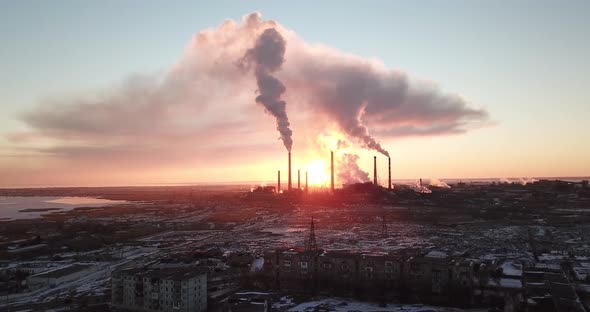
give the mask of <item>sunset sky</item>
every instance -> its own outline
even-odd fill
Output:
[[[293,136],[293,169],[311,170],[312,180],[323,180],[329,159],[329,150],[336,150],[340,169],[351,171],[338,180],[365,178],[357,169],[371,174],[374,154],[378,156],[382,182],[385,177],[387,158],[376,150],[363,148],[371,138],[391,155],[394,179],[436,178],[539,177],[590,176],[590,18],[590,1],[424,1],[377,1],[371,2],[299,1],[290,5],[276,1],[170,1],[3,1],[0,8],[0,187],[121,185],[250,181],[276,181],[276,170],[286,171],[287,153],[277,131],[276,121],[255,99],[260,93],[255,73],[261,65],[248,55],[265,29],[274,28],[287,45],[282,65],[267,72],[285,85],[283,96]]]

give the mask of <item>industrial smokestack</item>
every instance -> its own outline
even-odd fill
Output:
[[[288,152],[288,191],[291,191],[292,187],[291,172],[291,152]]]
[[[298,177],[297,184],[297,188],[298,190],[302,189],[300,187],[300,169],[298,169]]]
[[[308,171],[306,171],[305,174],[305,191],[307,194],[308,190]]]
[[[376,156],[374,156],[374,185],[377,185],[377,167]]]
[[[277,189],[277,193],[280,193],[281,189],[280,171],[279,169],[278,174],[278,178]]]
[[[392,158],[388,157],[388,187],[391,191],[392,188],[391,175],[391,159]]]
[[[331,191],[334,192],[334,154],[332,150],[331,153]]]

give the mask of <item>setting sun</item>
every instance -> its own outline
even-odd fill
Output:
[[[329,175],[327,167],[324,161],[319,159],[317,159],[310,162],[307,167],[308,172],[309,176],[308,177],[310,185],[325,185],[329,179]]]

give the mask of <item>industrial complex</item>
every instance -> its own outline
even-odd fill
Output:
[[[13,199],[41,196],[52,198],[67,196],[99,197],[110,200],[112,204],[78,208],[66,211],[47,210],[35,219],[7,219],[0,223],[0,274],[1,310],[100,311],[407,311],[452,311],[476,309],[518,311],[590,311],[590,247],[587,237],[590,232],[590,191],[587,180],[493,181],[458,182],[440,185],[419,180],[414,184],[391,184],[391,162],[388,158],[388,186],[377,184],[377,156],[373,160],[373,181],[335,187],[334,154],[330,155],[330,186],[322,191],[310,191],[307,172],[297,171],[297,184],[293,185],[289,152],[287,189],[281,189],[281,175],[279,170],[276,187],[252,185],[84,188],[3,189],[0,194]]]

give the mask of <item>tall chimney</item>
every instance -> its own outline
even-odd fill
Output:
[[[302,189],[300,187],[300,169],[298,169],[298,177],[297,184],[297,188],[298,190]]]
[[[291,172],[291,152],[289,152],[288,155],[288,191],[291,191],[292,187]]]
[[[391,191],[392,188],[391,175],[391,159],[392,158],[388,157],[388,176],[389,174],[388,181],[388,187]]]
[[[331,153],[331,191],[334,192],[334,155],[332,150]]]
[[[279,169],[278,174],[278,178],[277,189],[277,193],[280,193],[281,189],[280,171]]]
[[[377,185],[377,167],[376,156],[374,156],[374,185]]]
[[[308,171],[306,171],[305,174],[305,191],[307,194],[308,190]]]

